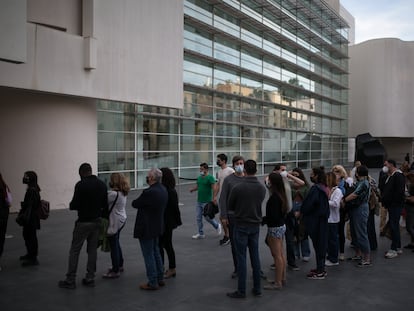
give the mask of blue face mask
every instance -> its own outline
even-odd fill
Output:
[[[235,168],[234,168],[237,173],[243,173],[244,169],[244,165],[236,165]]]

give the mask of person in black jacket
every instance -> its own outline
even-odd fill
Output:
[[[162,173],[162,184],[166,187],[168,194],[168,201],[166,209],[164,215],[164,224],[165,228],[163,233],[160,238],[160,250],[161,256],[163,263],[165,263],[164,256],[164,248],[166,252],[168,257],[169,267],[164,276],[166,278],[176,277],[176,267],[175,254],[172,242],[172,236],[173,230],[182,224],[178,203],[178,197],[177,193],[175,189],[176,182],[173,173],[169,168],[165,167],[160,169]]]
[[[72,289],[76,288],[76,275],[80,251],[86,239],[87,242],[87,252],[88,256],[86,277],[81,281],[83,285],[89,287],[94,287],[95,283],[94,279],[96,270],[97,254],[98,240],[101,221],[101,217],[108,218],[108,203],[107,188],[105,184],[94,175],[92,175],[92,169],[90,163],[83,163],[79,169],[79,174],[81,179],[75,186],[74,194],[70,206],[70,210],[76,210],[78,213],[78,218],[75,223],[72,241],[69,254],[69,261],[68,268],[65,280],[59,281],[58,287]]]
[[[383,171],[388,174],[387,178],[385,181],[381,195],[381,202],[388,211],[389,219],[389,225],[391,232],[392,241],[390,249],[385,255],[386,258],[391,259],[396,257],[402,253],[401,246],[401,242],[399,222],[405,199],[405,176],[397,169],[396,162],[389,158],[384,164]]]
[[[40,220],[38,216],[38,210],[40,203],[40,189],[38,185],[38,179],[37,174],[33,171],[28,171],[24,173],[23,184],[27,184],[27,189],[25,195],[24,200],[21,204],[21,207],[23,214],[26,209],[30,211],[29,215],[29,219],[27,223],[23,224],[23,236],[25,244],[27,250],[27,254],[20,257],[20,259],[22,262],[22,266],[32,266],[40,264],[37,258],[38,254],[38,245],[37,232],[40,228]]]
[[[301,206],[301,211],[306,230],[311,238],[315,251],[317,267],[309,272],[307,276],[310,279],[324,279],[327,274],[325,270],[325,260],[327,249],[328,219],[330,212],[328,195],[329,191],[326,184],[326,174],[322,168],[313,168],[310,175],[310,179],[314,184],[310,189]]]
[[[10,202],[8,197],[8,193],[10,193],[10,191],[8,187],[1,174],[0,172],[0,259],[3,253],[6,233],[9,214]],[[1,270],[1,265],[0,267],[0,272]]]
[[[132,202],[132,206],[137,209],[136,220],[134,228],[134,237],[139,239],[140,244],[145,263],[148,282],[140,285],[140,288],[144,290],[156,290],[165,285],[164,280],[164,274],[162,261],[159,246],[159,237],[164,233],[164,212],[166,208],[168,200],[168,193],[165,187],[161,182],[162,177],[162,173],[159,169],[153,168],[148,172],[146,180],[149,188],[145,189],[139,197]]]

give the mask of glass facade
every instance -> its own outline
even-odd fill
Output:
[[[168,166],[172,169],[181,182],[196,178],[199,164],[204,161],[212,166],[218,153],[226,153],[230,158],[238,153],[259,163],[258,175],[268,173],[277,161],[285,163],[290,167],[298,166],[305,169],[321,165],[329,166],[339,163],[347,163],[348,69],[348,25],[322,1],[254,0],[227,0],[219,1],[197,0],[184,0],[184,62],[183,66],[184,94],[183,109],[159,108],[151,103],[133,104],[103,101],[98,102],[98,173],[105,180],[111,172],[120,171],[129,176],[132,188],[141,188],[145,183],[145,176],[148,168]]]

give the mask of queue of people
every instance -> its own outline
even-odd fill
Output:
[[[205,163],[200,164],[200,174],[190,192],[197,191],[196,220],[198,231],[192,238],[197,240],[205,238],[203,219],[210,223],[219,236],[224,232],[220,245],[230,244],[233,263],[232,278],[237,278],[237,289],[226,294],[231,298],[246,298],[246,265],[248,248],[253,272],[253,296],[261,296],[263,290],[280,290],[287,283],[286,270],[300,270],[295,261],[299,258],[308,263],[311,253],[309,237],[312,242],[317,266],[306,274],[308,279],[322,280],[328,276],[326,267],[338,266],[344,259],[344,249],[346,224],[349,219],[349,231],[355,253],[348,261],[356,261],[356,267],[364,268],[372,266],[371,251],[377,249],[375,217],[384,207],[388,213],[387,229],[392,242],[390,248],[385,254],[385,258],[392,259],[402,254],[399,220],[404,207],[406,211],[406,228],[412,240],[403,248],[414,249],[414,173],[400,171],[393,159],[386,160],[377,187],[374,179],[369,175],[368,168],[360,163],[355,167],[353,179],[341,165],[336,165],[329,171],[322,167],[312,168],[310,175],[311,187],[300,168],[295,168],[288,172],[285,165],[278,163],[263,182],[256,177],[257,165],[254,160],[246,160],[238,155],[232,158],[232,167],[227,166],[227,156],[220,153],[217,157],[217,164],[220,168],[216,178],[209,174],[209,166]],[[80,181],[76,184],[70,208],[79,214],[74,227],[69,253],[66,277],[57,283],[60,288],[75,289],[79,256],[85,240],[88,255],[86,271],[81,285],[95,287],[97,254],[102,218],[107,219],[106,236],[110,245],[111,267],[101,277],[108,279],[118,279],[124,270],[124,260],[120,240],[120,234],[127,220],[126,203],[130,187],[124,175],[114,172],[110,177],[109,189],[92,171],[90,164],[84,162],[79,169]],[[156,290],[166,285],[165,280],[176,276],[176,263],[173,242],[173,230],[182,224],[174,174],[169,168],[153,168],[148,171],[146,178],[148,186],[131,204],[137,210],[133,237],[139,240],[148,279],[139,286],[143,290]],[[40,221],[36,211],[40,203],[40,189],[35,171],[26,171],[22,182],[28,186],[20,212],[31,211],[22,226],[27,254],[21,256],[22,266],[39,265],[37,232],[40,228]],[[0,259],[3,251],[11,201],[11,192],[0,173]],[[261,285],[263,276],[259,254],[260,228],[263,224],[267,226],[265,242],[273,259],[274,276],[268,277],[265,286]],[[208,203],[217,204],[220,221],[202,214]],[[263,202],[265,206],[265,215],[261,215]],[[266,193],[270,194],[265,203]],[[286,250],[282,249],[285,240]]]

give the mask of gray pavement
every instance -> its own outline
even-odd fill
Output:
[[[258,298],[248,294],[246,299],[236,300],[226,297],[226,293],[236,289],[237,281],[230,278],[232,263],[229,245],[219,247],[219,238],[211,226],[205,222],[207,239],[203,240],[192,240],[190,236],[196,233],[195,214],[194,207],[197,194],[188,193],[189,186],[178,187],[180,197],[183,225],[174,231],[174,243],[177,260],[177,277],[166,281],[167,285],[158,291],[150,292],[139,290],[139,284],[146,281],[144,264],[138,241],[132,238],[132,232],[135,219],[135,211],[129,203],[141,192],[136,191],[130,192],[127,210],[129,218],[126,226],[121,234],[121,239],[125,260],[125,271],[119,279],[109,280],[100,278],[110,265],[110,255],[99,251],[96,288],[85,288],[80,283],[80,279],[84,276],[86,264],[86,246],[82,251],[79,264],[77,289],[73,290],[59,289],[57,284],[65,275],[73,225],[77,213],[66,210],[52,211],[50,218],[42,223],[42,229],[38,232],[40,265],[36,267],[21,267],[18,258],[25,253],[21,230],[15,223],[15,215],[10,215],[8,233],[13,236],[7,238],[1,265],[3,269],[0,273],[0,311],[25,310],[59,311],[70,310],[232,310],[259,308],[263,310],[277,309],[292,310],[410,310],[414,305],[414,252],[406,251],[400,257],[390,260],[383,257],[391,242],[385,238],[379,238],[379,249],[373,253],[373,266],[369,268],[357,268],[353,263],[343,262],[337,267],[327,267],[328,277],[324,280],[308,280],[305,275],[315,264],[313,253],[309,263],[298,261],[301,271],[287,271],[287,285],[282,291],[263,291],[263,296]],[[269,251],[264,244],[265,228],[262,227],[260,249],[262,268],[266,275],[273,278],[273,271],[268,269],[273,260]],[[347,241],[346,255],[350,257],[353,253]],[[405,231],[402,235],[403,246],[407,243],[408,237]],[[248,288],[253,287],[249,271]]]

